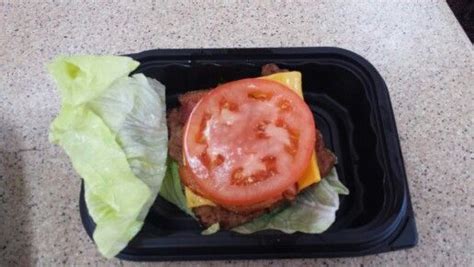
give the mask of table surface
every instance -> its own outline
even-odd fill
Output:
[[[412,249],[356,258],[237,261],[177,262],[178,266],[192,265],[269,266],[343,265],[453,265],[466,266],[474,264],[474,210],[473,153],[474,53],[472,45],[444,1],[280,1],[276,3],[265,1],[251,5],[239,4],[235,1],[215,1],[195,3],[168,1],[90,1],[86,3],[59,1],[51,3],[0,0],[0,126],[0,264],[83,265],[130,265],[116,259],[108,261],[101,257],[81,225],[78,210],[78,197],[80,182],[64,152],[48,142],[48,126],[59,110],[59,96],[44,65],[58,54],[121,54],[157,48],[332,46],[349,49],[368,59],[379,71],[388,86],[398,127],[419,235],[419,245]]]

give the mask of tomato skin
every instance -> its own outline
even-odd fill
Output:
[[[304,100],[290,89],[277,82],[259,79],[245,79],[224,84],[211,91],[195,106],[186,124],[183,141],[185,163],[191,175],[192,183],[198,192],[205,197],[222,206],[247,206],[281,199],[285,191],[296,183],[309,163],[315,144],[315,125],[312,113]]]

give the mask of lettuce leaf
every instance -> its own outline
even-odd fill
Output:
[[[121,77],[114,83],[99,97],[90,102],[89,106],[96,114],[100,116],[116,135],[116,140],[126,154],[129,165],[133,173],[150,188],[153,194],[140,213],[139,219],[144,220],[161,187],[166,170],[168,136],[166,118],[165,87],[157,81],[146,77],[142,74],[136,74],[131,77]]]
[[[342,184],[338,178],[337,172],[334,167],[328,176],[324,177],[319,183],[309,187],[299,194],[293,203],[279,207],[267,214],[261,216],[243,225],[234,228],[231,230],[243,234],[249,234],[259,231],[272,229],[281,231],[287,233],[301,232],[306,233],[321,233],[328,229],[335,220],[335,214],[339,207],[339,195],[345,195],[349,194],[349,190]],[[173,160],[168,160],[168,172],[173,174],[167,176],[160,192],[160,195],[187,213],[193,216],[192,212],[186,207],[186,199],[184,195],[178,171],[178,163]],[[201,233],[206,235],[213,234],[219,230],[219,224],[214,224]]]
[[[220,230],[220,225],[219,223],[215,223],[213,224],[206,229],[201,232],[202,235],[209,235],[214,234]]]
[[[104,256],[111,258],[120,252],[142,227],[144,219],[160,188],[166,169],[167,143],[167,130],[165,112],[165,89],[163,85],[140,74],[128,78],[128,74],[140,64],[128,57],[102,56],[75,56],[73,57],[61,57],[53,61],[48,68],[55,80],[61,93],[61,109],[57,117],[53,122],[50,129],[50,141],[62,146],[70,158],[75,169],[84,180],[86,202],[88,210],[96,225],[93,237],[98,249]]]
[[[177,162],[169,158],[168,163],[168,167],[159,195],[165,199],[176,206],[189,215],[194,217],[193,212],[187,207],[186,203],[186,199],[183,186],[182,186],[179,174],[179,166]]]
[[[107,56],[101,56],[86,55],[82,56],[62,57],[56,58],[48,67],[49,72],[54,78],[59,88],[62,98],[62,105],[66,104],[74,106],[82,104],[100,95],[105,90],[118,78],[128,76],[128,74],[138,67],[139,63],[127,57]]]

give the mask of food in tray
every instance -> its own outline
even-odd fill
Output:
[[[129,57],[103,56],[74,56],[57,58],[48,67],[59,88],[62,99],[61,111],[51,125],[50,140],[62,146],[70,158],[75,169],[84,180],[85,198],[89,213],[96,224],[93,237],[101,253],[107,257],[112,257],[120,252],[141,228],[148,212],[158,194],[195,218],[203,227],[203,234],[212,234],[222,229],[248,234],[263,230],[273,229],[285,232],[322,233],[334,222],[339,203],[339,194],[348,194],[348,190],[338,179],[335,167],[336,156],[325,146],[310,109],[303,99],[301,72],[280,69],[274,64],[263,65],[261,77],[251,77],[218,85],[211,89],[196,88],[178,97],[180,106],[166,109],[165,100],[165,85],[140,73],[129,76],[140,64]]]

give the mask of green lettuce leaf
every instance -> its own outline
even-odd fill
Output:
[[[119,253],[142,227],[143,221],[161,186],[166,169],[167,143],[167,132],[165,112],[165,89],[163,85],[140,74],[128,78],[128,74],[138,66],[138,62],[126,57],[102,56],[76,56],[57,58],[48,67],[58,86],[62,97],[62,105],[59,114],[50,127],[50,141],[61,145],[70,158],[75,169],[84,180],[86,202],[88,210],[96,225],[93,236],[99,250],[105,256],[109,258]]]
[[[169,158],[168,163],[168,167],[159,195],[176,206],[189,215],[194,217],[193,212],[187,207],[186,203],[186,199],[183,186],[182,186],[179,174],[179,166],[177,162]]]
[[[118,78],[128,76],[130,72],[137,68],[139,63],[127,57],[107,56],[100,56],[84,55],[86,56],[58,57],[48,66],[49,72],[54,78],[60,90],[62,98],[62,104],[79,105],[85,103],[101,94],[105,90]]]

